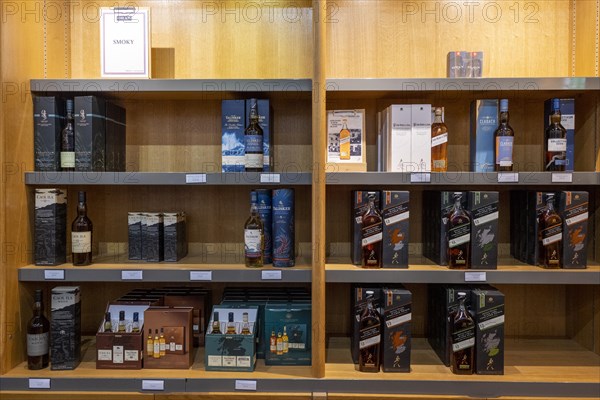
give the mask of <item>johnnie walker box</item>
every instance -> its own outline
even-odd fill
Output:
[[[564,191],[560,193],[560,198],[558,208],[558,212],[563,221],[563,233],[562,248],[563,268],[568,269],[585,269],[587,266],[587,240],[589,208],[589,196],[588,192],[582,191]]]
[[[470,110],[470,170],[474,172],[493,172],[495,163],[494,158],[494,133],[499,124],[499,115],[498,111],[499,103],[498,99],[485,99],[483,100],[476,100],[471,103]]]
[[[245,139],[244,135],[245,129],[245,100],[222,100],[221,119],[222,151],[222,172],[245,172]]]
[[[474,191],[468,193],[468,210],[471,214],[471,247],[470,251],[471,263],[470,269],[497,269],[498,249],[498,242],[499,192],[486,192]]]
[[[383,220],[383,237],[382,264],[383,268],[408,268],[409,219],[409,191],[389,191],[385,190],[381,192],[382,197],[381,200],[382,207],[381,212]]]
[[[352,238],[351,245],[351,251],[352,263],[355,265],[362,265],[362,216],[367,209],[369,202],[369,195],[375,195],[375,204],[378,209],[380,208],[380,191],[357,191],[352,191],[352,203],[351,216],[352,220],[351,225],[351,234]]]
[[[557,205],[557,197],[554,192],[527,192],[527,257],[526,262],[531,265],[538,265],[539,251],[540,251],[538,237],[538,221],[540,215],[546,207],[548,196],[554,196],[555,208]]]
[[[126,171],[126,113],[125,109],[111,102],[106,102],[106,129],[105,152],[106,163],[105,168],[106,171]]]
[[[186,214],[182,212],[177,212],[173,213],[163,213],[163,220],[164,261],[171,262],[176,262],[187,255],[186,221]]]
[[[34,233],[35,261],[35,265],[58,265],[66,262],[67,232],[67,191],[62,189],[35,189]]]
[[[160,213],[145,213],[142,217],[142,260],[150,262],[160,262],[164,260],[164,242],[163,215]]]
[[[259,120],[259,125],[263,131],[263,172],[269,172],[273,171],[274,154],[273,143],[273,111],[270,105],[270,100],[266,99],[257,99],[257,108]],[[245,126],[249,126],[250,120],[251,100],[246,100],[245,107]]]
[[[410,372],[411,350],[411,344],[412,296],[411,292],[404,288],[384,288],[382,299],[382,330],[383,334],[382,343],[382,368],[384,372]]]
[[[106,104],[105,100],[96,96],[76,96],[74,99],[74,114],[75,125],[74,129],[75,141],[75,171],[105,171],[106,163]]]
[[[79,365],[81,352],[81,312],[80,291],[79,287],[60,286],[52,289],[51,294],[50,353],[51,370],[73,370]]]
[[[471,293],[471,308],[475,326],[475,370],[477,374],[488,375],[500,375],[504,374],[504,324],[505,320],[504,309],[504,294],[495,288],[490,286],[474,289]]]
[[[33,96],[34,138],[34,163],[36,171],[60,171],[61,133],[64,124],[65,114],[65,101],[59,97],[51,96]]]
[[[380,285],[372,284],[367,286],[352,285],[351,304],[351,310],[352,314],[351,323],[351,352],[354,363],[358,363],[359,359],[360,327],[360,318],[367,305],[366,294],[367,291],[373,291],[373,305],[376,310],[380,310],[382,302],[382,290]]]
[[[142,222],[143,214],[138,212],[128,212],[128,260],[142,260]]]

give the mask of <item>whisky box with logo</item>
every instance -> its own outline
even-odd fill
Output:
[[[410,372],[411,350],[412,293],[404,288],[384,288],[382,299],[383,306],[382,313],[382,330],[383,334],[382,343],[382,370],[385,372]]]
[[[192,321],[193,307],[150,307],[144,313],[144,336],[143,340],[145,353],[144,356],[144,368],[159,369],[188,369],[192,365],[194,356],[192,333]],[[165,348],[164,355],[157,357],[153,350],[153,356],[149,356],[148,351],[148,333],[151,329],[153,339],[158,335],[160,341],[160,334],[162,328],[165,341]]]
[[[104,99],[96,96],[76,96],[74,99],[74,118],[75,124],[74,128],[75,144],[75,171],[105,171],[106,165],[106,103]]]
[[[392,172],[411,172],[413,169],[411,164],[412,122],[412,105],[390,105],[386,111],[386,131],[385,136],[386,140],[385,165],[385,171]]]
[[[367,209],[370,195],[375,195],[375,204],[378,210],[380,207],[380,191],[365,191],[357,190],[352,192],[352,196],[351,203],[352,204],[351,215],[352,220],[351,225],[351,234],[352,238],[351,245],[351,253],[352,263],[355,265],[362,265],[362,217]]]
[[[54,189],[35,189],[34,233],[35,261],[35,265],[59,265],[66,262],[67,233],[67,191],[62,189],[52,188]]]
[[[105,320],[103,317],[97,331],[96,336],[96,369],[141,369],[143,358],[143,341],[144,313],[150,304],[136,304],[121,302],[112,302],[107,305],[106,312],[110,312],[111,318],[111,330],[105,330]],[[119,332],[119,314],[122,310],[125,315],[126,326],[124,332]],[[138,312],[139,319],[137,329],[133,325],[133,313]]]
[[[367,286],[353,285],[351,291],[351,310],[352,314],[351,331],[351,354],[354,363],[358,363],[359,359],[360,327],[360,318],[367,305],[366,296],[366,291],[373,291],[373,305],[376,310],[380,310],[382,303],[382,290],[381,285],[371,284]]]
[[[73,370],[79,365],[81,353],[81,312],[80,287],[60,286],[52,289],[51,293],[50,352],[50,362],[52,370]]]
[[[142,260],[142,223],[143,213],[137,212],[128,212],[128,260]]]
[[[527,254],[526,262],[531,265],[538,265],[539,251],[540,251],[538,238],[539,236],[538,221],[540,215],[546,207],[548,196],[554,196],[555,208],[558,204],[557,197],[555,192],[527,192]]]
[[[273,248],[272,255],[272,262],[274,267],[293,267],[295,264],[295,193],[294,189],[274,189],[272,192],[272,244]]]
[[[205,338],[205,369],[208,371],[238,371],[253,372],[256,362],[256,348],[258,307],[254,306],[250,306],[242,308],[232,307],[225,305],[214,306],[210,315],[210,319]],[[242,334],[243,324],[243,314],[248,313],[248,324],[249,334]],[[218,312],[219,324],[219,333],[213,333],[214,314]],[[233,313],[234,317],[231,326],[232,331],[228,332],[228,317],[229,313]]]
[[[566,162],[565,171],[571,172],[574,171],[575,163],[575,99],[570,98],[568,99],[559,99],[561,118],[561,124],[566,130],[567,147],[566,154]],[[548,128],[550,124],[550,118],[553,111],[552,99],[547,99],[544,104],[544,129]]]
[[[474,172],[493,172],[495,163],[494,156],[494,133],[499,124],[499,115],[498,111],[499,103],[498,99],[485,99],[472,102],[470,108],[470,170]]]
[[[65,100],[58,97],[52,96],[33,96],[34,144],[34,163],[36,171],[60,171],[61,133],[65,123]]]
[[[263,360],[268,349],[268,342],[263,341],[264,317],[265,307],[272,295],[252,295],[246,294],[242,296],[226,295],[224,294],[221,305],[225,307],[236,308],[258,307],[255,329],[256,331],[256,357]]]
[[[468,52],[464,51],[452,51],[447,54],[447,78],[462,78],[466,77],[465,68],[465,63],[464,61],[467,57]]]
[[[105,154],[106,160],[105,171],[126,171],[126,110],[112,102],[106,102],[106,131]]]
[[[244,135],[245,129],[245,100],[222,100],[221,121],[222,149],[222,172],[245,172],[245,139]]]
[[[413,104],[411,107],[411,167],[411,172],[431,172],[431,167],[431,108],[431,104]]]
[[[468,204],[467,208],[471,215],[471,242],[470,254],[471,260],[470,269],[497,269],[498,255],[498,239],[499,231],[498,227],[499,213],[499,192],[486,192],[474,191],[468,193]]]
[[[328,139],[327,146],[327,170],[331,172],[367,172],[365,112],[364,108],[354,110],[327,110],[327,135]]]
[[[311,326],[311,306],[310,301],[306,302],[288,302],[284,301],[270,300],[265,307],[263,336],[262,336],[264,343],[269,345],[265,350],[265,365],[311,365]],[[275,333],[276,346],[274,352],[270,345],[272,339],[272,333]],[[282,337],[281,350],[279,347],[279,335],[281,333]]]
[[[204,345],[205,330],[208,312],[210,311],[212,303],[212,295],[210,290],[199,288],[191,288],[187,287],[177,291],[170,288],[168,293],[164,295],[163,301],[163,305],[173,307],[192,307],[192,324],[193,346],[196,347]]]
[[[462,58],[465,65],[465,78],[481,78],[482,76],[483,65],[484,53],[480,51],[481,52],[467,52],[466,57]]]
[[[263,262],[265,264],[272,264],[272,258],[273,245],[272,234],[272,194],[270,189],[255,189],[257,202],[256,204],[263,226],[264,239]]]
[[[164,260],[164,240],[163,217],[162,213],[144,213],[142,217],[142,260],[150,262],[160,262]]]
[[[385,190],[381,192],[381,201],[382,207],[381,211],[383,222],[383,239],[382,262],[383,268],[408,268],[409,223],[409,191],[391,191]]]
[[[562,265],[564,269],[583,269],[587,267],[587,242],[589,210],[589,196],[588,192],[582,191],[561,191],[558,207],[558,212],[562,219],[563,227],[562,256],[563,260]]]
[[[263,131],[263,172],[269,172],[273,171],[274,156],[273,141],[273,111],[270,105],[270,100],[266,99],[257,99],[257,104],[259,121],[259,125]],[[250,119],[251,101],[246,99],[245,108],[245,126],[249,126]]]
[[[176,262],[178,261],[187,255],[186,218],[186,214],[183,212],[176,212],[172,213],[163,213],[163,229],[164,251],[164,261],[171,262]]]
[[[504,344],[505,340],[504,335],[504,294],[495,288],[488,286],[487,287],[477,288],[471,292],[471,308],[475,325],[475,370],[477,374],[488,375],[500,375],[504,374]]]

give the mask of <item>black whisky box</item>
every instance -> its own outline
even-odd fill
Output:
[[[126,110],[112,102],[106,102],[106,129],[105,152],[105,171],[125,171],[126,167]]]
[[[63,99],[53,96],[33,96],[34,144],[34,163],[36,171],[60,171],[61,132],[63,128],[65,116],[65,103]]]
[[[142,260],[142,223],[143,213],[137,212],[128,212],[128,256],[129,260]]]
[[[471,293],[471,308],[475,324],[475,370],[477,374],[488,375],[500,375],[504,374],[504,323],[505,318],[504,313],[504,294],[495,288],[490,286],[473,289]]]
[[[562,256],[562,266],[566,269],[583,269],[587,267],[587,240],[589,209],[589,196],[588,192],[582,191],[562,191],[560,197],[558,211],[562,219],[563,227]]]
[[[367,209],[369,202],[369,195],[375,195],[375,204],[378,209],[380,208],[380,191],[361,191],[357,190],[352,192],[352,196],[351,203],[352,204],[351,215],[352,220],[351,227],[351,234],[352,238],[351,245],[351,251],[352,263],[355,265],[362,265],[362,216]]]
[[[382,368],[384,372],[410,372],[411,350],[411,346],[412,296],[411,292],[404,288],[384,288],[382,292],[382,314],[383,336],[382,341],[383,345],[382,350]]]
[[[163,213],[164,245],[164,260],[170,262],[177,262],[187,254],[186,223],[186,214],[182,212],[177,212],[173,213]]]
[[[150,262],[160,262],[164,260],[164,242],[163,215],[160,213],[144,213],[142,217],[142,260]]]
[[[81,312],[80,291],[79,287],[60,286],[52,289],[51,294],[51,313],[50,336],[51,340],[50,353],[51,370],[72,370],[76,368],[80,362],[81,344]]]
[[[383,237],[382,264],[383,268],[408,268],[409,221],[409,191],[392,191],[384,190],[381,194],[381,200],[382,208],[381,212],[383,221]]]
[[[512,191],[510,196],[511,198],[510,206],[511,214],[510,220],[511,230],[511,256],[522,262],[527,262],[527,258],[528,244],[530,240],[535,240],[538,238],[529,238],[528,233],[528,209],[529,205],[527,199],[527,191]]]
[[[75,114],[74,117],[75,125],[74,129],[75,141],[75,171],[104,171],[106,166],[106,104],[105,100],[96,96],[75,96],[74,101]]]
[[[35,189],[34,233],[35,261],[35,265],[58,265],[66,262],[66,252],[67,242],[66,238],[67,226],[67,190],[52,188],[54,189]]]
[[[364,311],[367,305],[366,294],[367,291],[373,291],[373,305],[375,309],[379,310],[382,304],[382,290],[380,285],[372,284],[368,286],[353,285],[352,289],[351,306],[352,313],[351,340],[351,350],[353,361],[354,363],[358,363],[359,355],[360,329],[360,320],[362,312]]]
[[[526,255],[527,253],[526,263],[533,265],[537,265],[539,256],[538,227],[538,220],[540,215],[545,208],[548,200],[548,196],[555,196],[555,207],[556,205],[556,197],[554,192],[527,192],[527,248]]]
[[[482,192],[478,191],[468,192],[468,210],[471,214],[471,246],[470,250],[471,264],[470,269],[497,269],[498,253],[498,237],[499,233],[498,229],[499,209],[499,193],[494,191]]]

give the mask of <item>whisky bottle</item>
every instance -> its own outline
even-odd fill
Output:
[[[119,313],[118,332],[121,333],[126,332],[125,311],[120,311]]]
[[[154,356],[154,342],[152,336],[152,329],[149,329],[148,331],[147,344],[147,355],[149,358]]]
[[[342,123],[342,128],[339,134],[340,146],[340,160],[350,160],[351,154],[351,134],[347,126],[347,120],[343,118]]]
[[[82,191],[78,193],[79,201],[77,209],[78,214],[72,224],[72,233],[71,237],[72,241],[72,251],[73,265],[80,266],[90,265],[92,262],[92,238],[93,226],[91,221],[87,216],[86,192]]]
[[[171,335],[169,340],[169,344],[168,349],[170,353],[174,353],[176,350],[176,346],[175,337],[172,335]]]
[[[545,167],[546,171],[564,171],[566,166],[566,152],[567,148],[566,129],[562,126],[561,121],[560,101],[557,97],[552,100],[553,108],[553,112],[550,117],[550,124],[545,132],[545,152],[546,156],[545,163]]]
[[[219,313],[218,312],[214,312],[213,317],[212,329],[211,334],[222,334],[220,327],[219,317]]]
[[[158,333],[158,329],[155,329],[155,334],[153,342],[153,358],[157,359],[160,358],[161,354],[160,353],[160,343]]]
[[[65,101],[67,114],[66,123],[61,133],[61,150],[60,157],[61,169],[64,171],[74,171],[75,165],[75,151],[74,128],[73,129],[74,121],[73,113],[74,107],[72,98]]]
[[[381,215],[375,204],[375,195],[369,195],[369,204],[365,212],[362,217],[362,268],[381,268],[382,244],[383,236],[382,232],[383,228]]]
[[[247,335],[251,334],[250,328],[248,320],[248,313],[244,311],[243,315],[242,330],[241,332],[243,335]]]
[[[459,305],[457,311],[451,317],[452,334],[451,337],[452,346],[451,363],[451,369],[454,374],[472,374],[474,370],[475,327],[474,322],[466,309],[465,303],[466,297],[466,292],[458,292]]]
[[[283,345],[283,354],[284,354],[288,353],[289,349],[289,338],[286,331],[286,326],[284,326],[283,331],[282,339]]]
[[[38,289],[34,293],[33,316],[29,321],[27,327],[27,356],[28,368],[31,370],[37,370],[45,368],[49,365],[49,331],[50,325],[43,312],[43,291]]]
[[[501,172],[513,170],[513,155],[514,131],[509,124],[508,99],[502,99],[500,102],[500,124],[494,134],[494,138],[495,144],[494,149],[495,171]]]
[[[469,254],[471,237],[471,218],[469,214],[462,206],[462,193],[457,191],[454,195],[455,204],[448,215],[448,267],[451,269],[465,269],[469,268],[470,262]]]
[[[253,267],[258,268],[263,266],[263,257],[264,235],[263,223],[258,212],[256,197],[256,191],[251,193],[252,198],[251,205],[251,215],[247,220],[244,227],[244,239],[245,263],[246,267]]]
[[[259,124],[258,104],[257,99],[251,99],[250,118],[249,124],[245,131],[245,172],[261,172],[263,169],[263,131]]]
[[[359,370],[363,372],[379,372],[380,366],[380,353],[381,331],[381,319],[379,314],[373,304],[374,291],[366,291],[366,297],[367,305],[360,316],[359,329]]]
[[[545,268],[562,268],[562,259],[561,255],[562,243],[562,219],[555,210],[554,205],[554,195],[551,194],[547,196],[546,208],[541,213],[538,218],[538,264]]]
[[[140,332],[139,317],[139,313],[138,312],[134,312],[133,315],[132,332],[136,333],[139,332]]]
[[[447,156],[448,134],[448,130],[446,125],[443,120],[443,111],[442,107],[435,107],[434,114],[434,122],[432,125],[432,140],[431,144],[432,150],[432,172],[447,172]]]
[[[105,315],[105,319],[104,326],[103,328],[104,332],[111,332],[112,330],[111,314],[110,312],[106,312]]]
[[[276,346],[276,354],[279,355],[283,355],[283,339],[281,331],[280,333],[279,331],[277,335]]]
[[[275,331],[273,330],[270,337],[270,351],[272,354],[276,354],[277,352],[277,338],[275,334]]]
[[[166,340],[164,336],[164,331],[162,327],[160,330],[159,345],[160,357],[164,357],[166,354]]]
[[[236,326],[234,320],[234,314],[233,312],[229,312],[228,316],[228,320],[226,334],[236,334]]]

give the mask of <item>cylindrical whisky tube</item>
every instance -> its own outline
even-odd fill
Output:
[[[291,267],[295,265],[295,234],[294,211],[295,196],[294,189],[274,189],[272,195],[272,224],[273,262],[273,267]]]
[[[272,264],[272,251],[273,247],[272,236],[272,197],[271,190],[267,189],[256,189],[257,206],[258,212],[263,223],[264,237],[263,264]]]

